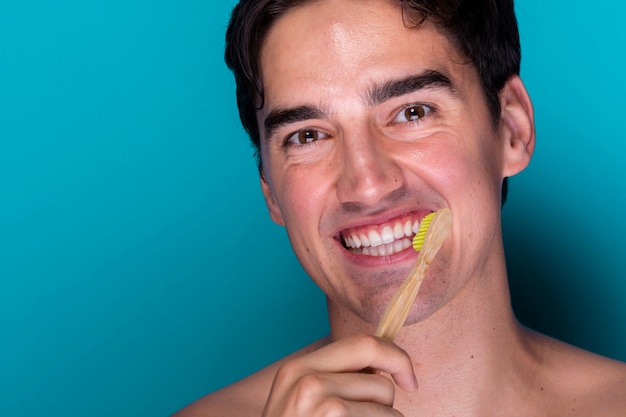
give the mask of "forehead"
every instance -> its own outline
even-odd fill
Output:
[[[279,98],[280,93],[297,86],[300,92],[313,92],[330,94],[348,86],[354,92],[358,86],[384,81],[389,78],[403,77],[428,70],[436,70],[452,78],[463,75],[460,67],[462,60],[445,36],[428,20],[416,28],[409,28],[404,24],[402,10],[398,2],[387,0],[318,0],[297,7],[287,12],[276,21],[268,33],[261,50],[260,59],[261,76],[265,92],[264,102],[273,102]]]

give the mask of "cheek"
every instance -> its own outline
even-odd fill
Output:
[[[455,179],[455,183],[462,189],[469,188],[467,189],[481,190],[480,193],[491,193],[501,181],[501,157],[496,138],[491,134],[483,134],[482,137],[474,138],[462,138],[447,156],[446,164],[450,167],[449,174]]]
[[[428,182],[432,188],[440,193],[454,212],[469,214],[473,211],[499,209],[501,180],[495,151],[478,146],[463,146],[463,140],[459,139],[440,147],[433,146],[427,157],[421,160],[415,165],[420,172],[416,174]]]
[[[289,228],[288,229],[291,238],[296,238],[301,235],[307,235],[315,231],[325,205],[326,198],[324,188],[320,182],[307,170],[290,169],[280,173],[280,181],[277,181],[278,188],[277,191],[282,213]]]

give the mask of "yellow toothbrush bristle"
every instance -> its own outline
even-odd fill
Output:
[[[412,240],[412,245],[415,251],[421,251],[425,238],[426,234],[435,214],[434,212],[429,214],[423,218],[418,231]]]

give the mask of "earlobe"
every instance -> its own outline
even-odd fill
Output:
[[[269,213],[270,216],[273,221],[278,224],[284,226],[284,220],[282,214],[278,205],[271,189],[270,185],[262,173],[260,177],[260,182],[262,190]]]
[[[501,124],[500,128],[504,144],[503,177],[512,176],[522,171],[529,163],[535,148],[535,135],[534,114],[531,100],[522,81],[517,75],[508,80],[500,95],[501,107]]]

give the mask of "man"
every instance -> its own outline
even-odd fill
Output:
[[[516,321],[510,305],[499,214],[505,195],[507,178],[526,168],[536,145],[531,101],[519,76],[519,40],[512,1],[292,0],[244,1],[235,9],[227,35],[227,63],[235,72],[241,118],[259,152],[262,190],[273,221],[285,226],[296,255],[312,279],[327,295],[331,335],[233,385],[207,396],[180,412],[181,416],[517,416],[626,416],[626,365],[576,348],[528,330]],[[389,299],[405,279],[418,254],[406,245],[425,214],[447,207],[454,215],[452,230],[428,272],[404,327],[394,343],[371,336]]]

